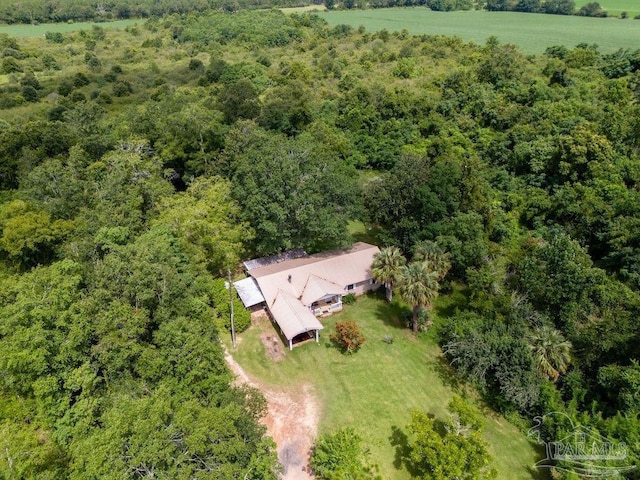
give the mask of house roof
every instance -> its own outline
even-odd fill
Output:
[[[323,326],[311,311],[303,305],[299,300],[285,292],[279,291],[269,308],[272,315],[280,327],[287,340],[291,340],[297,335],[310,331],[319,330],[324,328]]]
[[[338,295],[344,293],[344,287],[328,280],[326,280],[311,273],[307,278],[307,282],[303,290],[300,300],[303,304],[307,306],[324,297],[332,295]]]
[[[261,303],[266,302],[254,278],[250,277],[234,282],[233,284],[244,306],[248,308]]]
[[[374,256],[380,249],[376,246],[360,242],[347,249],[331,251],[306,257],[293,259],[279,263],[253,269],[250,273],[256,280],[268,304],[270,306],[280,289],[307,305],[329,293],[344,293],[346,286],[371,279],[370,267]],[[308,291],[304,291],[308,284]]]
[[[249,273],[255,280],[273,318],[278,324],[288,340],[303,332],[322,329],[322,325],[308,308],[313,302],[328,296],[344,294],[347,286],[372,279],[370,268],[374,256],[380,249],[376,246],[360,242],[355,244],[351,248],[286,259],[260,266],[245,261],[245,266],[250,265]]]

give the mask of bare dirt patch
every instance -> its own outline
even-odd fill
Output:
[[[260,336],[261,341],[265,348],[267,353],[271,359],[275,362],[282,361],[285,357],[285,351],[283,346],[282,341],[277,335],[267,332],[263,332]]]
[[[267,399],[268,411],[262,422],[266,427],[268,434],[272,437],[277,446],[278,457],[283,467],[282,480],[310,480],[314,478],[308,466],[310,452],[316,437],[320,414],[320,409],[318,401],[312,386],[308,384],[299,385],[292,389],[273,388],[249,376],[227,351],[225,354],[225,359],[236,376],[238,383],[244,383],[259,389]]]

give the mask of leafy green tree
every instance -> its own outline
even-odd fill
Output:
[[[359,191],[355,182],[355,169],[339,161],[316,140],[307,136],[294,139],[268,133],[250,124],[242,124],[230,135],[224,154],[220,159],[220,168],[231,178],[233,185],[233,196],[242,208],[242,220],[249,222],[256,234],[251,246],[258,255],[264,255],[301,246],[309,251],[320,251],[346,245],[346,224],[354,213],[353,200],[358,198]]]
[[[226,122],[230,124],[239,119],[252,119],[258,116],[260,109],[260,103],[257,90],[251,80],[247,78],[243,78],[235,82],[225,85],[220,92],[218,98],[218,104],[220,109],[224,114]]]
[[[463,479],[491,479],[497,476],[496,470],[490,467],[492,459],[488,450],[488,446],[482,438],[481,433],[481,421],[477,412],[458,398],[449,403],[448,409],[452,414],[443,431],[436,424],[436,420],[422,412],[416,411],[412,412],[412,422],[406,427],[410,435],[409,454],[406,462],[410,468],[419,478],[441,480],[456,478]]]
[[[614,411],[623,412],[627,415],[637,414],[640,413],[640,400],[637,394],[640,388],[640,366],[637,360],[632,360],[630,365],[626,366],[614,365],[609,365],[602,367],[598,370],[598,382],[604,389],[605,394],[613,408]]]
[[[0,228],[2,232],[0,239],[0,249],[12,260],[26,267],[48,262],[54,257],[55,246],[74,230],[73,222],[66,220],[54,220],[45,212],[32,210],[27,203],[21,200],[15,200],[7,204],[0,206]]]
[[[397,282],[400,276],[402,266],[406,264],[406,260],[399,249],[394,246],[390,246],[384,248],[374,256],[374,260],[371,267],[371,272],[372,276],[377,282],[381,283],[385,286],[387,299],[388,303],[392,301],[393,287]]]
[[[375,477],[366,463],[366,452],[362,444],[362,439],[351,427],[345,427],[331,434],[321,435],[315,443],[311,456],[310,464],[316,477],[320,480],[333,480],[349,478],[355,480],[373,480]]]
[[[412,306],[412,329],[414,333],[418,333],[418,317],[420,310],[424,307],[430,309],[434,301],[438,294],[439,286],[438,280],[439,276],[438,272],[431,269],[431,266],[426,262],[413,262],[401,267],[397,288],[398,293],[402,299]]]
[[[240,209],[231,198],[231,182],[218,178],[206,178],[199,177],[193,181],[186,191],[163,198],[158,205],[159,215],[155,222],[169,226],[177,237],[181,239],[183,250],[192,254],[194,260],[207,266],[212,272],[225,274],[227,269],[235,265],[241,258],[244,245],[252,239],[252,233],[247,224],[240,221]]]
[[[551,14],[566,15],[573,15],[575,8],[575,4],[574,0],[546,0],[544,4],[544,9],[545,13]]]

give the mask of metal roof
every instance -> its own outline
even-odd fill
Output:
[[[246,270],[250,271],[256,268],[262,267],[279,263],[289,260],[308,256],[305,250],[300,248],[286,251],[280,254],[260,258],[244,261],[243,264]]]
[[[254,278],[252,276],[238,281],[233,284],[238,294],[244,305],[248,308],[261,303],[266,302]]]
[[[276,296],[273,302],[270,306],[270,310],[272,315],[280,327],[285,337],[289,340],[302,333],[323,329],[324,327],[311,311],[306,307],[297,299],[284,292],[280,291]]]

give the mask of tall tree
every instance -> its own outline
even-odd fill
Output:
[[[439,285],[438,280],[439,276],[437,272],[431,269],[427,262],[414,262],[402,267],[398,283],[398,292],[401,297],[412,306],[412,329],[414,333],[418,333],[418,315],[421,308],[425,307],[430,308],[434,300],[438,294]]]
[[[561,332],[547,325],[542,325],[534,330],[530,335],[529,340],[536,364],[540,373],[544,376],[554,381],[558,381],[559,375],[566,372],[571,361],[571,343],[565,339]]]
[[[374,260],[371,267],[372,276],[376,281],[384,284],[386,291],[387,300],[391,303],[393,294],[393,287],[398,281],[402,267],[407,263],[399,248],[392,246],[382,248],[379,253],[374,256]]]
[[[444,278],[451,267],[451,254],[447,252],[435,242],[429,241],[424,241],[417,243],[414,247],[414,252],[413,261],[423,261],[428,263],[431,269],[438,273],[439,279],[440,281]]]
[[[409,453],[405,461],[416,478],[439,480],[451,479],[486,480],[497,477],[496,469],[491,467],[492,458],[488,450],[488,446],[481,436],[483,424],[479,411],[458,397],[454,397],[447,408],[451,415],[449,422],[444,422],[444,428],[438,428],[435,419],[420,411],[413,411],[412,422],[406,427],[410,435]]]

